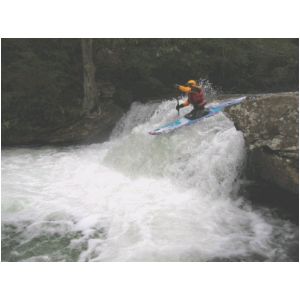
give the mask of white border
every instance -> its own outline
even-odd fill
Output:
[[[1,2],[0,30],[1,37],[167,37],[205,37],[209,38],[224,37],[299,37],[299,8],[296,1],[260,0],[244,1],[240,0],[174,1],[153,0],[143,1],[131,0],[97,1],[88,0],[58,1],[9,0]],[[299,297],[299,263],[1,263],[0,267],[1,299],[56,299],[189,299],[294,299]]]
[[[0,25],[2,37],[163,37],[205,37],[209,38],[224,37],[299,37],[299,8],[296,0],[287,0],[283,1],[275,0],[211,0],[207,1],[195,0],[182,1],[176,0],[114,0],[110,1],[96,0],[25,0],[7,0],[1,2],[1,10]]]
[[[297,273],[299,269],[296,263],[287,264],[281,263],[1,263],[1,289],[2,299],[29,299],[33,300],[62,299],[136,299],[140,300],[167,299],[206,299],[237,299],[241,300],[266,299],[296,299],[299,294],[299,285]]]

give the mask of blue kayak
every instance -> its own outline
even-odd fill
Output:
[[[169,132],[182,127],[191,125],[197,123],[206,118],[208,118],[215,115],[220,112],[221,112],[227,107],[238,104],[245,100],[247,98],[245,97],[241,97],[239,98],[231,99],[215,105],[213,105],[207,108],[207,113],[199,118],[197,119],[191,120],[185,117],[180,118],[161,127],[149,132],[149,134],[154,135],[159,135],[165,133],[169,133]]]

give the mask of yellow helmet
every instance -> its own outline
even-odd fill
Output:
[[[188,86],[192,86],[193,87],[197,85],[196,81],[194,80],[189,80],[187,83]]]

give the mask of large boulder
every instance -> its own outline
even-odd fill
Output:
[[[226,114],[232,119],[237,129],[243,132],[248,151],[247,170],[249,176],[256,179],[257,181],[262,180],[278,186],[295,194],[299,193],[299,121],[299,93],[281,93],[277,94],[262,95],[254,97],[247,97],[246,101],[236,106],[231,107],[226,110]]]

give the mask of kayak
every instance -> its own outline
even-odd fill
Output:
[[[149,132],[149,134],[154,135],[159,135],[164,133],[168,133],[181,127],[186,126],[192,125],[201,121],[205,119],[213,116],[220,112],[221,112],[227,107],[239,104],[240,103],[246,99],[245,95],[244,97],[242,97],[231,99],[215,105],[211,105],[211,106],[207,108],[207,110],[206,114],[196,119],[191,120],[185,117],[180,118],[163,126],[153,130]]]

